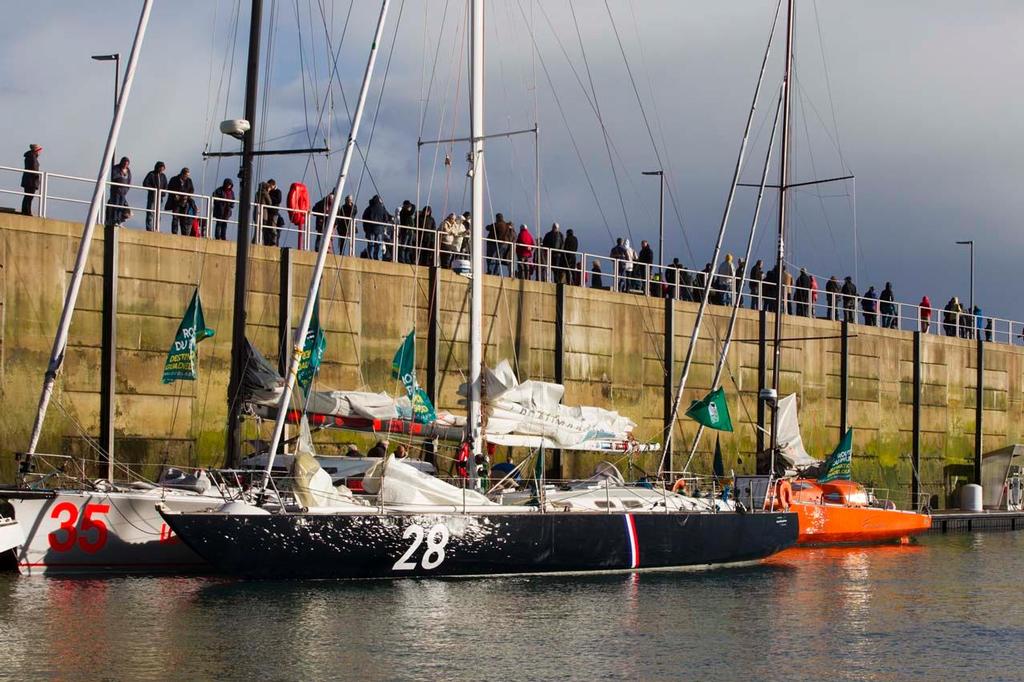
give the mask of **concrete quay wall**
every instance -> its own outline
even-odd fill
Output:
[[[117,459],[130,462],[216,465],[222,461],[230,348],[234,244],[122,229],[120,233],[116,417]],[[484,287],[485,360],[492,365],[509,358],[522,379],[554,380],[559,369],[566,387],[566,404],[592,404],[618,410],[638,422],[637,437],[661,442],[664,413],[666,303],[661,299],[565,286],[560,291],[556,285],[487,276]],[[12,453],[26,447],[45,367],[78,243],[80,224],[0,213],[0,383],[4,408],[0,416],[0,478],[13,477]],[[401,337],[416,327],[418,376],[425,386],[432,278],[428,268],[330,256],[321,294],[320,318],[329,338],[319,380],[322,387],[398,392],[401,387],[390,376],[390,362]],[[914,353],[913,333],[850,325],[848,344],[848,422],[855,430],[854,474],[860,481],[890,490],[903,503],[910,491]],[[977,342],[927,334],[921,340],[921,489],[943,501],[951,473],[968,471],[974,458]],[[39,450],[93,459],[97,456],[82,433],[95,437],[99,427],[103,240],[101,230],[94,244],[70,336],[67,358]],[[824,457],[839,439],[842,390],[840,325],[829,321],[786,317],[781,365],[782,393],[798,393],[804,443],[811,454]],[[752,473],[755,464],[759,334],[759,314],[745,309],[740,315],[724,382],[736,431],[720,434],[727,469]],[[983,449],[996,449],[1021,438],[1024,349],[1002,344],[984,344]],[[464,374],[468,352],[468,280],[451,272],[438,271],[436,402],[441,409],[461,410],[457,390]],[[269,359],[277,361],[281,250],[255,245],[251,251],[248,336]],[[165,356],[194,287],[199,286],[207,323],[217,334],[201,343],[199,378],[194,382],[160,383]],[[712,306],[697,349],[683,404],[706,394],[728,319],[728,308]],[[674,377],[677,381],[696,313],[696,304],[672,302]],[[292,251],[292,325],[297,323],[314,260],[313,253]],[[587,475],[599,457],[564,454],[561,464],[565,475]],[[676,424],[676,462],[684,459],[696,430],[693,421]],[[325,452],[368,439],[341,433],[317,436]],[[714,437],[706,434],[694,462],[696,471],[710,471]],[[658,469],[653,454],[637,461],[646,472]],[[765,370],[770,378],[772,355],[768,352]]]

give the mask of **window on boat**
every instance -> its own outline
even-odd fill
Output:
[[[793,492],[810,489],[813,487],[810,483],[802,482],[794,482],[791,484]]]
[[[824,495],[823,498],[826,503],[839,504],[843,504],[844,500],[842,494],[837,492],[829,492]]]
[[[617,506],[616,501],[612,500],[604,501],[606,500],[595,500],[594,503],[596,507],[603,509],[615,508]]]
[[[636,509],[640,508],[644,506],[643,502],[639,500],[623,500],[622,503],[623,506],[628,509]]]

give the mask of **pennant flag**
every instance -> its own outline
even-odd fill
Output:
[[[203,340],[215,334],[215,330],[206,326],[199,293],[197,288],[178,328],[177,333],[168,353],[162,379],[163,384],[168,384],[178,380],[195,380],[196,376],[198,359],[197,344]]]
[[[826,461],[823,468],[823,473],[818,479],[818,483],[826,483],[835,480],[851,480],[852,445],[853,431],[851,427],[846,433],[839,444]]]
[[[713,474],[716,479],[722,479],[725,477],[724,470],[724,464],[723,457],[720,445],[720,436],[716,441],[713,464]]]
[[[326,338],[319,321],[319,299],[317,299],[314,306],[311,322],[304,341],[303,350],[297,374],[297,382],[307,394],[313,379],[317,373],[326,348]]]
[[[723,387],[713,391],[704,398],[693,402],[685,414],[706,427],[722,431],[733,431],[726,398]]]
[[[401,380],[412,405],[413,421],[420,423],[429,423],[436,419],[435,410],[426,392],[418,386],[415,374],[415,329],[406,336],[395,355],[392,364],[392,377]]]

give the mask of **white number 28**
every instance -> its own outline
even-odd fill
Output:
[[[406,528],[403,534],[404,539],[414,538],[410,547],[394,565],[392,570],[412,570],[416,568],[416,562],[410,560],[426,539],[426,549],[420,562],[423,569],[430,570],[437,568],[445,559],[444,549],[449,539],[450,535],[448,528],[443,524],[436,524],[427,531],[421,525],[413,524]]]

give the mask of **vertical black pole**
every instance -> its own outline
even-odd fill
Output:
[[[113,468],[115,441],[114,425],[116,390],[117,291],[118,277],[118,230],[109,222],[105,227],[103,281],[102,334],[101,354],[100,453],[100,460],[105,469],[102,475],[110,481],[114,476]]]
[[[438,401],[439,319],[439,301],[440,269],[437,265],[429,267],[428,297],[428,323],[426,357],[426,390],[431,403],[436,406]],[[436,454],[433,441],[428,441],[424,444],[426,459],[437,467]]]
[[[241,408],[240,391],[246,358],[246,312],[248,259],[251,213],[253,155],[256,126],[256,116],[262,6],[262,0],[252,0],[251,10],[245,97],[245,117],[250,127],[243,137],[242,165],[240,171],[239,214],[236,254],[234,304],[233,312],[231,369],[228,392],[228,417],[226,451],[229,466],[236,466],[240,459],[241,435]]]
[[[758,386],[757,417],[756,447],[759,454],[765,451],[765,403],[760,398],[760,394],[766,387],[767,368],[766,363],[766,340],[767,328],[766,311],[762,308],[759,312],[758,335]],[[759,474],[768,472],[757,471]]]
[[[983,431],[984,376],[984,341],[980,334],[977,339],[976,372],[976,388],[974,458],[974,482],[981,485],[982,463]]]
[[[841,325],[841,346],[840,369],[840,415],[839,438],[844,437],[848,428],[848,395],[849,373],[849,323],[844,319]]]
[[[674,340],[675,334],[674,325],[675,313],[674,298],[664,298],[664,360],[663,399],[663,432],[665,438],[669,438],[674,428],[672,413],[675,391],[673,380],[675,374],[674,359]],[[664,471],[672,471],[672,453],[670,449],[666,456],[667,458],[664,464]]]
[[[920,436],[921,426],[922,344],[922,335],[920,331],[915,331],[913,344],[913,395],[912,418],[912,455],[911,504],[913,509],[918,509],[922,506],[919,499],[920,495]]]
[[[564,383],[564,347],[565,325],[565,309],[566,291],[564,282],[558,282],[556,286],[556,299],[554,351],[554,382],[560,384]],[[550,463],[550,478],[561,479],[562,473],[561,450],[556,449],[551,452]]]
[[[279,373],[283,376],[287,373],[290,356],[289,350],[292,343],[292,330],[291,326],[292,312],[292,273],[293,269],[292,248],[285,248],[280,251],[279,290],[279,306],[278,317]]]

